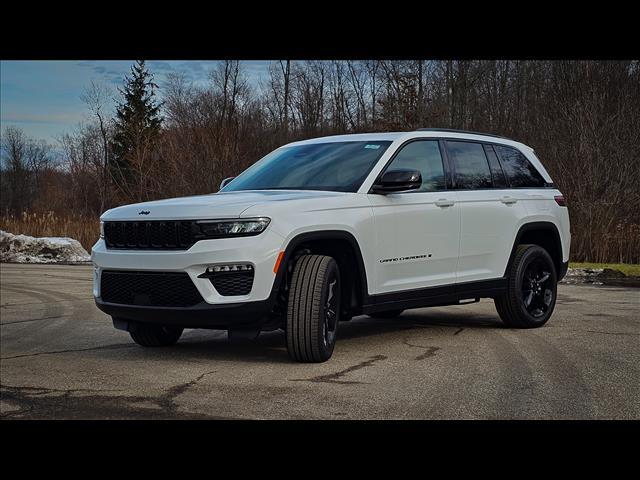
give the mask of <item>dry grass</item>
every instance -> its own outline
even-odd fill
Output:
[[[628,276],[633,276],[640,277],[640,265],[636,264],[596,263],[573,263],[568,264],[570,268],[600,269],[604,269],[606,268],[619,271],[623,273]]]
[[[57,215],[52,212],[42,213],[31,213],[23,212],[22,215],[17,215],[5,214],[0,217],[0,229],[15,234],[22,234],[37,237],[47,236],[70,237],[78,240],[89,253],[99,236],[99,221],[97,217],[72,216],[61,216]]]

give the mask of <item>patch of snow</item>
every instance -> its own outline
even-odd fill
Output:
[[[582,284],[586,283],[596,285],[603,285],[600,275],[602,275],[603,269],[572,268],[569,268],[564,278],[560,283],[569,284]]]
[[[33,237],[25,235],[16,235],[0,230],[0,262],[25,263],[76,263],[89,262],[91,259],[88,253],[77,240],[66,237]]]

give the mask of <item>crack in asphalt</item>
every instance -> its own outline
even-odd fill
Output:
[[[70,389],[60,389],[45,387],[17,386],[0,385],[0,390],[2,394],[2,399],[16,402],[20,407],[17,411],[0,412],[0,418],[7,418],[12,416],[21,415],[34,410],[34,402],[27,399],[27,397],[31,398],[58,393],[62,393],[61,397],[68,399],[73,393],[86,392],[96,393],[101,392],[120,392],[123,390],[113,389],[88,389],[84,388]]]
[[[79,392],[103,392],[112,391],[117,392],[123,390],[117,389],[90,389],[86,388],[66,389],[61,389],[45,387],[17,386],[5,385],[0,384],[0,389],[7,389],[17,391],[33,392],[29,394],[34,396],[47,394],[50,393],[60,393],[69,394]]]
[[[184,393],[190,388],[194,386],[198,383],[205,377],[216,372],[214,371],[205,372],[194,379],[172,387],[168,389],[166,393],[158,398],[156,403],[162,408],[170,412],[176,412],[178,406],[175,402],[175,399],[180,395]]]
[[[454,331],[454,335],[458,335],[460,333],[465,329],[461,327],[459,327],[459,328],[455,333]]]
[[[65,317],[69,317],[70,315],[66,314],[68,315],[62,315],[50,316],[38,318],[21,320],[5,322],[0,322],[0,326],[7,325],[23,323],[51,319],[56,319]]]
[[[30,357],[42,355],[51,355],[55,354],[77,352],[97,350],[106,350],[124,348],[133,348],[137,346],[132,344],[126,343],[128,344],[115,344],[102,346],[92,347],[77,349],[71,349],[52,351],[38,352],[27,354],[22,354],[11,356],[4,357],[0,357],[0,360],[7,360],[19,358]]]
[[[425,349],[425,352],[415,357],[414,360],[423,360],[429,357],[434,356],[437,351],[440,350],[440,347],[430,346],[417,345],[409,343],[408,339],[404,339],[402,343],[410,347],[416,348],[420,348]]]
[[[72,395],[78,393],[91,393],[120,392],[124,390],[110,389],[59,389],[43,387],[0,385],[3,400],[18,404],[19,409],[14,411],[0,412],[0,418],[6,418],[27,415],[31,413],[37,413],[31,417],[51,418],[51,412],[61,410],[60,406],[64,403],[64,411],[73,413],[83,418],[83,413],[89,413],[88,417],[105,418],[105,412],[112,413],[115,417],[138,418],[142,417],[165,418],[170,415],[174,418],[216,418],[206,415],[181,413],[178,409],[176,398],[198,383],[206,376],[216,372],[208,371],[189,381],[171,387],[159,396],[84,395]],[[135,406],[145,402],[155,404],[160,408],[160,412]],[[63,395],[54,395],[61,392]]]
[[[388,357],[384,355],[375,355],[366,360],[342,370],[334,373],[322,375],[306,379],[291,379],[288,381],[303,381],[315,383],[325,383],[348,384],[362,384],[367,382],[340,380],[338,379],[354,371],[371,366],[376,362],[387,359]]]

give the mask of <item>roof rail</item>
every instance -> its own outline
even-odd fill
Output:
[[[472,131],[455,129],[439,128],[419,128],[415,131],[422,131],[445,132],[458,133],[467,134],[471,134],[478,135],[487,136],[511,140],[510,138],[498,135],[487,133]]]

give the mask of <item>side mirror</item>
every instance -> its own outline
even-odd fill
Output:
[[[422,184],[421,174],[418,170],[403,169],[393,169],[385,172],[379,180],[372,186],[372,193],[383,194],[419,189]]]
[[[229,177],[222,180],[222,181],[219,189],[222,190],[226,185],[232,181],[235,177]]]

